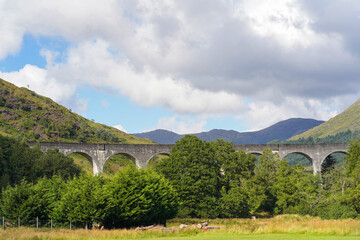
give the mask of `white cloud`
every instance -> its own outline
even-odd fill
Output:
[[[159,119],[157,124],[155,128],[153,129],[166,129],[174,132],[179,134],[183,134],[198,133],[204,131],[204,128],[206,124],[206,120],[202,118],[198,118],[179,116],[172,116],[168,117],[163,117]]]
[[[324,103],[318,100],[314,99],[310,99],[306,100],[298,98],[286,98],[284,102],[278,105],[274,104],[270,102],[253,102],[249,103],[250,110],[247,115],[248,117],[246,121],[251,130],[259,130],[269,126],[278,122],[282,120],[295,117],[310,118],[314,118],[320,120],[327,120],[332,117],[339,113],[337,110],[338,107],[333,108],[335,100]]]
[[[89,83],[95,86],[100,87],[108,86],[118,90],[124,95],[129,97],[133,101],[145,107],[156,105],[165,107],[179,113],[208,113],[212,114],[221,113],[229,113],[235,111],[241,111],[245,107],[241,98],[235,94],[222,91],[213,91],[197,89],[185,80],[180,79],[176,79],[170,75],[161,75],[157,74],[149,67],[144,67],[143,71],[138,71],[130,64],[129,60],[124,57],[116,55],[110,52],[108,43],[102,40],[84,42],[78,46],[69,49],[67,62],[58,64],[55,63],[48,65],[47,70],[48,75],[65,83],[72,82],[79,84]],[[71,75],[71,79],[67,78]]]
[[[31,90],[35,91],[39,94],[50,97],[55,101],[60,102],[69,100],[75,93],[76,89],[76,84],[65,83],[65,84],[57,79],[52,77],[48,75],[48,71],[33,65],[26,65],[18,71],[10,72],[0,72],[0,77],[20,87],[27,87]]]
[[[112,126],[115,128],[119,129],[119,130],[124,132],[127,133],[127,131],[123,126],[119,124],[120,125]]]
[[[1,73],[1,77],[22,86],[30,85],[31,89],[61,102],[72,101],[77,87],[86,84],[98,87],[111,87],[141,106],[162,106],[178,114],[222,115],[244,117],[252,128],[258,128],[288,117],[310,117],[326,119],[342,109],[341,102],[356,100],[360,85],[360,50],[358,43],[360,39],[358,14],[359,6],[354,0],[344,3],[338,0],[320,4],[315,1],[281,0],[208,1],[202,0],[197,1],[153,0],[124,1],[105,0],[100,3],[96,0],[60,1],[35,0],[30,3],[26,0],[0,0],[0,60],[19,51],[24,33],[43,36],[64,38],[70,45],[62,63],[52,62],[57,53],[44,49],[40,52],[48,61],[45,70],[29,64],[17,72]],[[177,117],[169,120],[175,128],[184,131],[202,128],[202,124],[187,122],[182,126]],[[251,98],[253,102],[245,105],[246,98]],[[80,106],[87,107],[85,102]]]
[[[20,87],[25,87],[39,94],[50,98],[55,101],[68,107],[73,109],[78,112],[82,112],[86,111],[87,107],[87,101],[82,99],[77,98],[76,94],[75,94],[77,86],[76,84],[70,82],[63,82],[49,75],[48,70],[40,68],[36,66],[30,65],[26,65],[18,71],[10,72],[0,72],[0,77]]]

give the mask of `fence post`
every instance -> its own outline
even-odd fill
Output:
[[[53,227],[53,219],[51,219],[51,231]]]
[[[39,222],[39,218],[37,216],[36,221],[36,228],[38,229]]]
[[[5,229],[5,220],[4,215],[2,219],[3,223],[2,226],[3,224],[3,229]]]
[[[20,217],[18,217],[18,227],[20,227]]]
[[[70,220],[70,230],[72,230],[72,224]]]

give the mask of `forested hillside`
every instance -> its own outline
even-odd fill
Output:
[[[153,143],[152,141],[138,138],[111,127],[88,120],[83,117],[60,105],[48,98],[39,95],[25,88],[19,88],[12,84],[0,79],[0,134],[10,136],[12,136],[30,141],[54,141],[77,142],[86,142],[91,143],[104,142],[123,143],[127,144],[134,143]]]

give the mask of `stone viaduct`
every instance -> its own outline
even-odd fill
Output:
[[[173,145],[169,144],[95,144],[73,143],[45,143],[40,143],[42,151],[46,152],[49,149],[59,149],[60,152],[66,155],[73,153],[79,153],[87,157],[92,163],[94,174],[102,173],[106,161],[112,156],[116,154],[124,154],[133,158],[138,168],[146,167],[149,160],[153,157],[159,154],[165,154],[169,155]],[[325,144],[249,144],[233,145],[236,151],[242,150],[247,153],[256,154],[262,154],[264,148],[271,148],[273,152],[278,152],[280,159],[284,159],[288,155],[292,153],[297,153],[303,155],[312,163],[314,174],[321,172],[321,165],[325,158],[331,154],[340,152],[346,154],[349,145],[345,143],[327,143]],[[34,147],[36,143],[29,143],[30,147]]]

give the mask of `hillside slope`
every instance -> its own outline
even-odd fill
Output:
[[[277,123],[269,127],[259,131],[249,132],[238,132],[233,130],[229,130],[215,129],[208,132],[196,133],[192,135],[194,135],[205,141],[216,141],[216,139],[222,139],[226,141],[232,142],[235,144],[262,144],[267,143],[274,140],[278,140],[282,141],[287,139],[293,136],[304,132],[316,126],[317,126],[324,122],[311,119],[293,118],[291,119],[285,120]],[[138,133],[134,134],[135,136],[150,139],[158,143],[165,144],[174,144],[178,140],[184,136],[170,131],[160,129],[144,133]]]
[[[129,144],[134,143],[140,144],[153,143],[151,140],[144,139],[140,139],[136,137],[125,133],[117,129],[101,124],[93,122],[83,117],[60,105],[48,98],[39,95],[25,88],[20,88],[0,78],[0,134],[10,136],[12,136],[30,141],[38,140],[43,141],[83,142],[93,143],[108,142]]]
[[[332,136],[341,133],[349,131],[356,132],[360,130],[360,99],[359,99],[347,109],[341,113],[322,124],[299,135],[294,136],[289,140],[296,140],[301,138],[305,139],[311,137],[314,139],[319,138],[324,138],[328,136]]]

